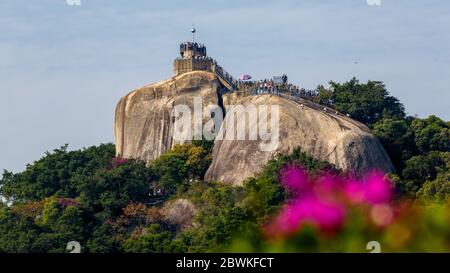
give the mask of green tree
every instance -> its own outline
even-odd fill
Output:
[[[417,193],[417,197],[423,200],[428,201],[443,202],[447,202],[450,198],[450,171],[446,171],[448,172],[439,173],[435,180],[430,181],[430,180],[426,181]]]
[[[138,253],[177,253],[184,252],[185,249],[181,241],[173,239],[173,236],[170,232],[161,230],[160,226],[156,224],[152,224],[141,233],[143,234],[137,234],[126,240],[124,244],[124,248],[125,252]]]
[[[333,91],[330,89],[326,88],[322,85],[319,85],[317,88],[317,95],[314,99],[315,102],[324,105],[328,105],[332,106],[334,104],[333,97]]]
[[[390,96],[385,86],[382,82],[374,81],[369,81],[365,84],[361,84],[355,77],[348,82],[342,84],[331,81],[332,96],[330,99],[334,108],[340,112],[347,113],[353,118],[358,120],[370,126],[383,118],[388,117],[403,118],[405,117],[404,106],[395,97]]]
[[[10,202],[10,208],[2,204],[2,216],[5,221],[0,221],[0,251],[11,252],[65,252],[67,243],[71,241],[77,241],[82,244],[83,252],[110,252],[121,251],[121,245],[117,240],[109,223],[121,213],[123,207],[133,202],[139,202],[144,203],[149,201],[150,185],[154,175],[144,162],[136,160],[127,160],[114,158],[114,145],[108,144],[81,150],[68,152],[66,146],[51,153],[47,153],[42,159],[28,166],[24,172],[14,174],[6,171],[1,183],[1,192]]]
[[[401,172],[404,167],[405,161],[411,157],[416,154],[416,146],[414,140],[414,133],[406,119],[391,118],[389,117],[381,120],[374,124],[373,128],[373,132],[375,136],[377,136],[389,155],[397,170]]]
[[[76,151],[67,151],[68,145],[63,146],[59,149],[55,149],[52,153],[47,152],[45,156],[32,164],[28,165],[25,171],[20,173],[15,174],[5,171],[3,177],[0,181],[0,195],[11,201],[18,202],[24,202],[40,200],[57,194],[66,197],[76,197],[78,194],[76,190],[77,185],[73,182],[72,178],[78,175],[90,176],[100,168],[108,168],[111,160],[114,156],[116,150],[112,144],[104,144],[97,147],[92,147]]]
[[[424,185],[425,181],[432,181],[436,179],[439,173],[448,173],[450,170],[450,152],[441,152],[433,151],[426,155],[415,156],[410,159],[406,161],[405,167],[402,173],[402,182],[398,185],[401,192],[414,195]]]
[[[102,223],[94,226],[91,234],[88,238],[86,245],[86,251],[93,253],[117,253],[123,251],[120,243],[117,239],[110,224]]]
[[[75,178],[80,201],[86,206],[92,208],[98,218],[104,220],[118,216],[121,212],[122,208],[131,202],[145,202],[149,201],[150,188],[150,184],[154,177],[151,169],[146,166],[145,162],[130,160],[128,162],[112,169],[99,169],[94,175],[80,175]]]
[[[161,187],[162,187],[170,194],[176,192],[177,187],[182,186],[183,184],[191,179],[202,179],[212,160],[210,143],[203,141],[199,141],[191,144],[183,145],[175,145],[172,150],[167,151],[157,159],[151,163],[151,167],[156,175],[155,179]]]
[[[431,151],[450,151],[450,128],[448,124],[442,120],[435,116],[431,116],[426,119],[414,119],[412,122],[411,127],[414,132],[415,142],[418,148],[421,153],[427,153]]]
[[[5,205],[0,204],[0,253],[28,253],[32,251],[33,247],[32,243],[39,235],[39,230],[34,224],[34,219],[31,217],[20,217],[15,213],[10,208]]]

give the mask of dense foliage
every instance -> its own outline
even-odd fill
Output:
[[[330,88],[327,89],[322,86],[318,86],[318,93],[317,102],[327,105],[330,105],[340,112],[349,114],[353,118],[358,120],[366,124],[371,125],[385,118],[405,118],[404,106],[399,102],[397,98],[390,96],[385,86],[382,82],[374,81],[369,81],[365,84],[361,84],[355,77],[348,82],[342,83],[330,82]]]
[[[278,181],[278,172],[288,161],[307,166],[312,170],[333,169],[330,165],[313,159],[297,150],[290,156],[281,156],[271,161],[260,175],[245,182],[245,187],[234,187],[217,183],[208,183],[201,181],[211,158],[211,143],[202,141],[187,145],[176,146],[148,165],[141,161],[115,158],[113,146],[109,144],[76,151],[68,151],[66,146],[49,153],[19,174],[6,173],[0,182],[2,195],[9,201],[9,205],[0,204],[0,252],[65,252],[67,243],[71,241],[80,242],[83,252],[200,252],[224,249],[235,233],[262,236],[257,231],[259,226],[280,207],[285,199],[284,191]],[[178,199],[189,199],[199,211],[195,217],[196,227],[182,228],[167,219],[164,214],[164,205]],[[155,189],[161,188],[164,194],[156,194]],[[61,183],[45,183],[49,180]]]
[[[341,84],[330,81],[330,88],[318,87],[319,92],[316,101],[328,105],[368,125],[379,139],[385,148],[397,170],[398,179],[395,180],[400,193],[416,197],[427,197],[437,200],[446,200],[450,195],[450,186],[449,177],[450,167],[448,157],[450,150],[450,122],[445,122],[434,115],[424,119],[409,116],[405,113],[404,106],[394,97],[390,96],[383,83],[371,81],[364,84],[354,78],[348,82]]]

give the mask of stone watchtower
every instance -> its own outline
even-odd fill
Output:
[[[237,89],[237,81],[219,65],[218,65],[216,61],[210,57],[208,57],[205,45],[195,42],[194,37],[196,31],[193,27],[191,31],[193,35],[193,39],[192,42],[185,42],[180,45],[180,53],[181,57],[176,58],[174,61],[174,76],[178,76],[188,72],[195,71],[205,71],[214,73],[223,86],[229,90],[229,91],[233,91]]]
[[[194,42],[185,42],[180,45],[180,55],[182,56],[174,60],[174,77],[188,72],[200,70],[205,71],[213,72],[214,60],[206,55],[206,47],[202,44]]]

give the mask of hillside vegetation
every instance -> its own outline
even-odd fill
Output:
[[[320,87],[317,102],[328,105],[368,125],[380,140],[398,171],[385,176],[375,173],[362,177],[354,177],[327,163],[315,160],[297,148],[292,154],[279,156],[269,161],[260,174],[244,181],[243,186],[237,187],[202,180],[212,158],[212,142],[196,141],[188,145],[177,145],[149,164],[143,161],[116,158],[114,144],[105,144],[71,152],[67,145],[48,153],[18,174],[5,171],[0,182],[0,194],[6,201],[0,204],[0,252],[67,252],[67,242],[79,241],[83,252],[97,253],[106,252],[212,252],[219,251],[320,252],[341,251],[366,252],[366,242],[377,240],[381,243],[383,251],[421,251],[450,252],[449,210],[450,182],[450,123],[433,116],[423,119],[407,115],[402,104],[394,97],[390,96],[382,82],[361,83],[355,79],[341,84],[332,82],[331,90]],[[169,216],[167,207],[177,200],[188,200],[182,204],[192,204],[195,209],[194,217],[181,224]]]

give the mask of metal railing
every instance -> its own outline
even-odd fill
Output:
[[[213,69],[214,73],[221,77],[224,80],[231,86],[233,90],[231,91],[235,91],[237,88],[237,80],[234,79],[234,77],[219,65],[218,66],[217,62],[214,62],[213,67]]]

